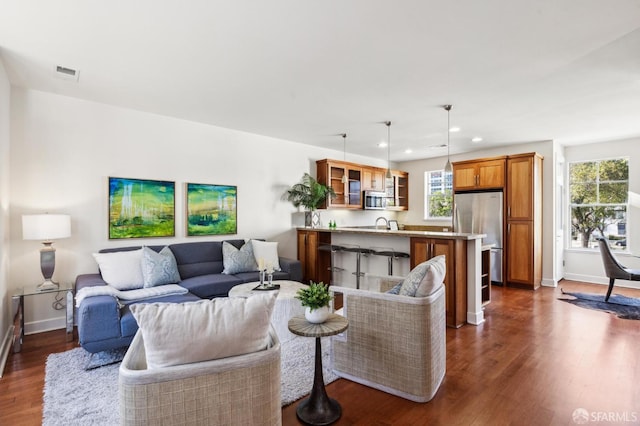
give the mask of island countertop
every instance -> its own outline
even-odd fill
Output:
[[[405,237],[413,237],[434,238],[443,239],[466,240],[476,240],[487,236],[484,234],[449,232],[420,231],[412,230],[392,230],[369,227],[360,227],[356,226],[352,227],[345,226],[343,227],[331,228],[325,227],[313,228],[299,227],[298,230],[311,230],[321,232],[327,232],[341,234],[350,234],[369,235],[382,236]]]

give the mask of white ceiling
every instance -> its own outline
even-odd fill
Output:
[[[430,148],[446,142],[447,118],[442,104],[453,104],[450,123],[463,129],[450,135],[452,154],[500,145],[553,139],[566,145],[640,136],[640,0],[412,0],[267,0],[181,0],[0,0],[0,55],[14,85],[340,150],[343,139],[335,134],[347,132],[347,152],[386,159],[387,151],[376,146],[388,137],[382,121],[391,120],[391,160],[400,161],[446,155],[446,148]],[[56,65],[80,69],[79,82],[56,78],[53,71]],[[480,143],[469,142],[474,135],[485,139]]]

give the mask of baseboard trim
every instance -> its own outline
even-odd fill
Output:
[[[14,325],[10,325],[2,341],[2,346],[0,346],[0,378],[3,376],[5,367],[9,356],[13,347]]]
[[[66,328],[66,321],[65,317],[57,317],[59,318],[54,318],[26,323],[25,324],[25,335],[29,335],[34,334]]]
[[[585,282],[595,284],[599,284],[603,285],[608,286],[609,282],[608,278],[604,277],[576,274],[565,274],[564,279],[568,280]],[[635,289],[640,289],[640,283],[631,281],[621,280],[615,280],[615,287],[619,287]]]

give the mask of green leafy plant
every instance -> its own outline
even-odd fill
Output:
[[[301,301],[302,306],[309,307],[311,311],[325,306],[329,306],[329,302],[331,301],[332,297],[329,291],[329,285],[322,282],[318,283],[311,281],[308,287],[299,289],[295,297]]]
[[[306,210],[313,211],[319,208],[325,201],[329,197],[336,197],[335,191],[332,188],[318,182],[317,180],[307,173],[305,173],[299,183],[293,185],[284,195],[288,201],[292,202],[295,207],[303,206]]]

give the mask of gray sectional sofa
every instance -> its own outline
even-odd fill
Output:
[[[230,289],[236,285],[259,280],[259,271],[244,272],[233,275],[222,274],[223,269],[222,241],[201,241],[197,242],[170,244],[169,246],[176,260],[181,280],[178,284],[189,291],[184,294],[163,296],[151,299],[123,304],[111,295],[101,295],[84,298],[77,308],[76,318],[80,345],[86,350],[92,353],[129,346],[138,328],[137,324],[129,309],[131,303],[158,302],[170,302],[179,303],[227,296]],[[283,280],[302,281],[301,263],[297,260],[279,257],[281,271],[274,272],[274,280]],[[84,287],[107,286],[100,273],[79,275],[76,280],[76,293]],[[142,248],[138,246],[100,250],[101,253],[136,250]],[[246,243],[243,239],[225,240],[239,249]],[[147,246],[158,252],[165,246]]]

